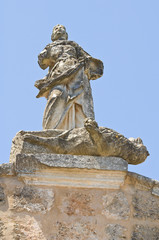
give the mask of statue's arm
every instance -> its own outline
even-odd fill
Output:
[[[76,47],[77,57],[79,61],[86,61],[84,60],[92,58],[90,54],[89,54],[85,51],[84,51],[82,47],[77,44]]]
[[[50,66],[51,62],[50,61],[50,50],[51,46],[49,43],[38,56],[38,63],[40,67],[44,70],[49,66]]]
[[[85,51],[79,46],[77,48],[77,54],[79,61],[84,61],[85,65],[85,73],[87,76],[89,80],[94,80],[101,77],[103,74],[103,72],[104,66],[102,61],[98,59],[93,58],[92,56]]]

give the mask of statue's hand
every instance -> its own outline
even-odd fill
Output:
[[[90,56],[91,57],[87,57],[85,61],[85,73],[90,81],[90,79],[93,80],[94,80],[102,76],[103,74],[103,67],[104,69],[103,63],[102,61],[97,59],[93,58]]]
[[[39,55],[39,57],[43,58],[47,58],[48,56],[48,52],[45,48]]]
[[[38,56],[38,62],[39,66],[43,69],[46,69],[49,65],[50,60],[49,59],[49,54],[48,50],[44,49]]]
[[[84,121],[84,126],[87,130],[88,131],[95,129],[98,129],[99,128],[97,122],[92,118],[86,118]]]
[[[93,57],[89,56],[85,58],[85,65],[87,66],[91,60],[92,58]]]

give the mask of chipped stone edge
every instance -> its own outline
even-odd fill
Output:
[[[18,154],[17,153],[15,165],[16,163],[16,171],[24,171],[23,166],[24,166],[33,172],[38,168],[38,165],[43,165],[44,167],[61,168],[70,168],[87,169],[106,170],[125,171],[127,172],[128,167],[128,163],[124,160],[122,158],[114,157],[89,156],[79,155],[54,154]]]
[[[138,188],[138,189],[151,191],[152,195],[158,196],[159,198],[159,181],[152,179],[136,173],[132,172],[129,172],[128,170],[127,175],[125,181],[125,185],[126,183],[130,184],[130,183]]]
[[[0,177],[3,176],[13,176],[17,173],[15,173],[15,168],[14,163],[2,163],[4,164],[0,164]]]

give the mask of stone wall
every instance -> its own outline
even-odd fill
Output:
[[[42,157],[38,156],[20,154],[14,163],[6,164],[1,164],[0,169],[0,240],[7,240],[13,239],[20,240],[84,240],[143,240],[155,240],[159,239],[159,182],[150,179],[134,173],[128,172],[126,168],[126,164],[124,160],[116,158],[107,158],[95,157],[90,161],[94,161],[95,167],[90,167],[89,157],[79,156],[75,158],[67,156],[70,162],[62,161],[66,156],[60,156],[61,162],[65,162],[65,166],[61,163],[57,164],[59,155],[54,155],[54,159],[50,159],[46,155]],[[76,161],[80,162],[80,169],[76,165]]]

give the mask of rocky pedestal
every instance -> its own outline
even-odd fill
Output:
[[[5,240],[19,239],[44,240],[77,240],[112,240],[127,239],[138,240],[142,239],[147,240],[157,240],[159,236],[159,182],[150,179],[127,171],[128,163],[121,158],[111,157],[53,154],[42,153],[40,154],[18,153],[13,162],[8,164],[1,164],[0,169],[0,239]]]
[[[86,118],[84,124],[84,128],[76,128],[69,130],[64,130],[56,129],[41,131],[21,131],[17,133],[12,142],[12,145],[10,157],[10,162],[14,162],[17,154],[52,154],[75,155],[93,156],[112,157],[117,157],[122,158],[130,164],[138,164],[143,163],[149,154],[145,145],[144,147],[142,140],[139,138],[136,139],[132,138],[128,139],[121,134],[111,129],[103,127],[99,127],[96,121],[90,118]]]

